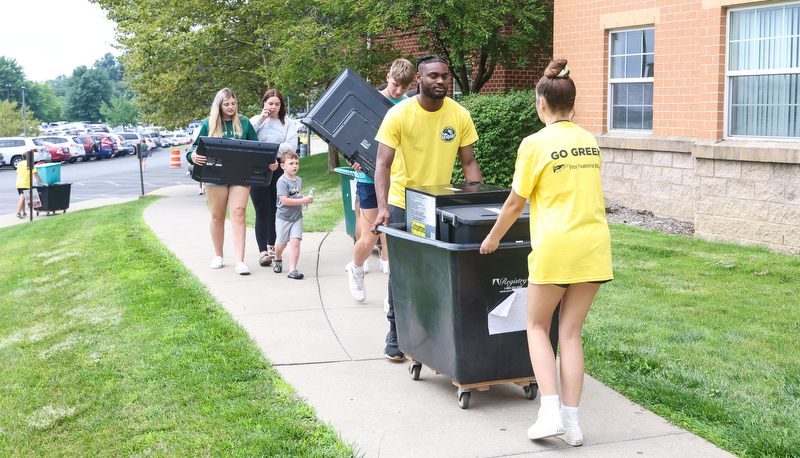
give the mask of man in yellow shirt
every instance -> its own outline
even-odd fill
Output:
[[[479,138],[468,111],[452,99],[446,97],[450,82],[450,74],[446,60],[438,56],[431,55],[418,58],[416,80],[420,88],[420,93],[397,104],[388,111],[375,138],[379,143],[375,174],[375,185],[378,204],[378,214],[372,228],[375,233],[378,225],[388,225],[389,221],[396,222],[405,222],[405,188],[430,185],[445,185],[450,183],[456,156],[460,159],[466,182],[482,182],[482,175],[474,156],[472,144]],[[405,355],[398,349],[390,277],[388,298],[389,306],[387,317],[390,323],[384,354],[389,359],[402,360]]]
[[[25,198],[23,192],[31,188],[31,173],[41,185],[43,181],[40,177],[35,167],[33,167],[32,172],[28,167],[27,162],[27,157],[33,153],[29,151],[24,153],[22,159],[18,164],[16,169],[17,173],[16,185],[19,196],[18,209],[16,216],[21,219],[25,218],[27,214],[25,210]],[[48,186],[45,183],[44,186]]]

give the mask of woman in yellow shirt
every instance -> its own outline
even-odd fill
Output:
[[[529,198],[532,253],[528,257],[529,270],[527,304],[527,331],[530,357],[541,394],[541,405],[536,423],[528,429],[528,438],[535,439],[557,436],[572,446],[582,445],[583,439],[577,416],[584,376],[584,359],[581,336],[583,324],[600,285],[612,279],[610,235],[606,219],[600,178],[601,156],[595,137],[569,120],[574,112],[575,84],[570,78],[566,60],[560,59],[550,63],[536,88],[536,111],[547,127],[524,139],[519,148],[511,192],[493,228],[481,245],[480,252],[485,255],[496,250],[500,240],[520,214]],[[549,339],[551,316],[560,301],[561,305],[558,327],[563,405],[559,403],[556,361]]]

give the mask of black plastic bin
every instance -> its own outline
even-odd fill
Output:
[[[36,186],[34,187],[38,192],[41,204],[41,206],[34,209],[38,215],[41,212],[51,212],[60,211],[65,212],[69,208],[71,187],[71,183],[55,183],[47,186]]]
[[[511,382],[523,385],[529,400],[535,398],[537,389],[529,355],[526,330],[489,335],[488,314],[509,296],[512,288],[527,287],[527,257],[530,251],[530,242],[501,243],[497,251],[489,255],[480,255],[479,244],[455,244],[420,237],[395,228],[380,227],[386,234],[392,273],[392,289],[399,349],[410,358],[450,378],[459,389],[458,402],[463,409],[468,406],[470,388],[483,389],[492,384]],[[550,336],[554,352],[557,345],[558,307],[554,313]],[[409,367],[414,379],[419,378],[419,368]]]
[[[489,233],[497,219],[503,204],[499,203],[490,204],[466,205],[436,208],[436,213],[438,218],[437,225],[438,239],[444,242],[457,243],[481,243]],[[527,204],[519,216],[500,241],[507,242],[525,241],[530,239],[529,207]]]

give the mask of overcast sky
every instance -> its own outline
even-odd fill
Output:
[[[25,73],[27,80],[42,82],[53,79],[61,75],[70,76],[75,68],[83,65],[90,67],[108,51],[117,56],[121,53],[111,46],[116,43],[114,36],[114,23],[106,18],[104,11],[98,5],[85,0],[4,0],[2,8],[3,23],[0,27],[0,54],[8,59],[15,59]]]

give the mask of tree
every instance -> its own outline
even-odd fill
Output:
[[[45,122],[52,122],[60,120],[62,116],[62,101],[55,97],[52,89],[49,85],[35,82],[28,81],[26,83],[26,91],[25,95],[26,101],[30,106],[33,111],[35,111],[40,119]]]
[[[108,124],[112,126],[127,125],[136,125],[138,121],[139,115],[138,111],[134,105],[127,99],[123,97],[112,97],[109,104],[102,102],[100,109],[101,114]]]
[[[25,75],[22,67],[17,63],[15,59],[8,59],[4,56],[0,56],[0,99],[4,100],[8,100],[9,94],[9,89],[7,85],[11,85],[10,92],[10,100],[17,102],[17,106],[21,106],[22,98],[20,87],[25,85]]]
[[[101,69],[107,72],[109,79],[113,82],[117,82],[122,81],[124,72],[123,66],[112,53],[106,53],[102,58],[95,61],[93,68]]]
[[[223,87],[231,87],[239,98],[240,112],[253,115],[266,88],[277,87],[285,95],[316,97],[347,64],[366,77],[379,74],[378,67],[384,72],[388,56],[377,57],[388,48],[383,45],[370,45],[370,37],[358,23],[369,16],[371,0],[309,0],[288,7],[284,0],[263,0],[256,2],[219,2],[215,0],[196,0],[190,8],[158,0],[92,0],[104,8],[117,25],[118,40],[125,52],[120,57],[132,89],[137,95],[135,102],[145,120],[168,126],[184,125],[192,120],[208,116],[209,106],[216,92]]]
[[[386,2],[375,0],[386,12],[374,23],[377,30],[394,30],[401,36],[417,36],[420,48],[449,59],[452,76],[464,95],[478,93],[491,78],[498,64],[508,68],[520,68],[550,56],[552,52],[552,2],[544,0],[453,0],[445,2],[429,0],[411,0],[400,2]],[[469,82],[474,68],[477,73],[473,81]]]
[[[26,107],[26,119],[24,123],[21,110],[17,110],[18,104],[13,101],[9,102],[4,100],[0,100],[0,136],[21,136],[24,132],[24,126],[26,122],[29,136],[39,136],[39,127],[40,121],[36,119],[33,111]]]
[[[64,110],[65,117],[71,121],[85,120],[96,121],[101,119],[100,108],[103,102],[108,102],[111,97],[112,87],[107,73],[100,69],[88,69],[85,65],[75,69],[69,80],[66,103]]]

